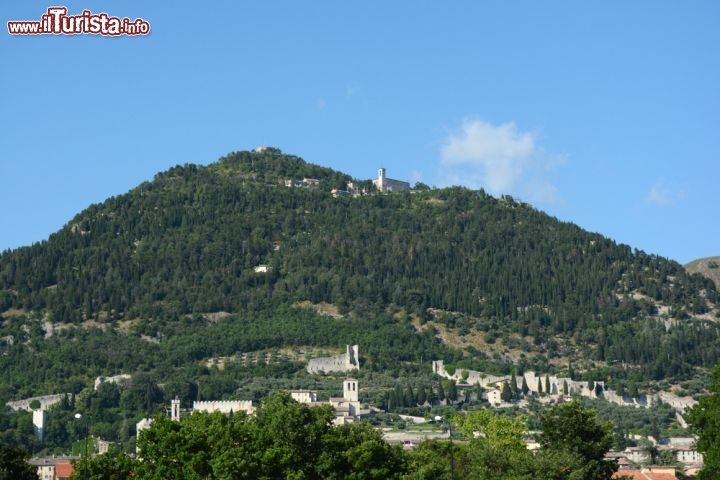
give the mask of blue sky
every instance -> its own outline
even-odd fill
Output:
[[[86,10],[150,22],[149,36],[9,35],[5,23],[12,20],[39,20],[52,4],[30,1],[2,5],[0,96],[0,251],[44,240],[87,206],[124,192],[175,164],[212,162],[228,152],[268,145],[363,179],[374,177],[378,167],[385,166],[389,177],[441,187],[455,184],[516,197],[551,215],[633,247],[685,263],[697,258],[720,254],[717,193],[720,176],[720,2],[622,1],[585,2],[565,1],[346,2],[248,1],[206,2],[64,2],[70,15]]]

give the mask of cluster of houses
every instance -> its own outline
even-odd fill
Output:
[[[378,192],[383,193],[400,192],[411,189],[408,182],[387,178],[385,168],[378,169],[378,177],[372,181]],[[359,186],[353,182],[347,182],[347,190],[334,189],[330,192],[334,198],[363,196],[370,193],[366,189]],[[303,178],[302,180],[296,179],[286,179],[284,182],[285,187],[292,188],[298,188],[317,189],[320,185],[320,180],[311,178]]]
[[[530,394],[546,393],[538,399],[542,403],[559,403],[571,400],[573,395],[600,399],[621,405],[639,408],[647,408],[659,401],[669,404],[676,409],[678,421],[686,427],[682,415],[685,409],[697,403],[694,399],[687,397],[679,397],[666,391],[655,396],[640,396],[636,398],[629,398],[606,388],[604,381],[577,381],[570,378],[551,375],[540,376],[531,370],[515,377],[516,387],[519,391],[524,384]],[[445,378],[456,380],[460,386],[479,385],[485,389],[483,396],[492,407],[505,407],[513,405],[503,400],[502,395],[503,385],[509,384],[514,380],[512,375],[496,376],[470,370],[456,369],[451,373],[447,371],[442,360],[432,362],[433,373]],[[626,476],[633,479],[652,480],[669,480],[676,479],[675,466],[648,466],[637,470],[634,465],[646,465],[652,461],[646,448],[638,447],[629,447],[621,452],[609,452],[606,458],[616,460],[620,468],[615,478]],[[678,463],[684,465],[684,475],[692,476],[703,467],[703,457],[695,447],[695,437],[681,437],[664,439],[659,442],[651,437],[647,439],[659,453],[669,451]],[[528,438],[527,445],[530,450],[540,447],[532,440]]]
[[[618,399],[614,391],[606,390],[603,382],[576,381],[549,375],[540,376],[532,372],[526,372],[515,379],[518,390],[523,383],[530,393],[548,392],[540,401],[560,403],[569,400],[571,394],[627,403],[626,399]],[[329,405],[333,407],[335,414],[334,424],[341,425],[352,423],[372,412],[360,403],[358,379],[346,378],[343,382],[343,397],[330,397],[327,401],[319,401],[317,391],[300,389],[287,391],[296,402],[312,406]],[[634,479],[667,480],[675,479],[675,467],[649,466],[637,469],[635,465],[646,465],[652,461],[647,448],[630,447],[621,452],[609,452],[607,458],[617,461],[620,469],[615,477],[626,476]],[[433,373],[442,377],[456,380],[460,386],[480,385],[485,389],[483,396],[492,407],[507,406],[501,397],[502,385],[512,381],[513,376],[493,376],[474,371],[456,369],[449,373],[442,360],[432,362]],[[695,438],[668,438],[659,442],[652,438],[647,438],[657,453],[671,452],[677,462],[685,465],[684,474],[690,477],[702,468],[703,457],[695,448]],[[244,412],[251,416],[256,412],[251,400],[194,401],[191,409],[181,410],[180,400],[176,398],[171,403],[168,414],[173,421],[180,421],[183,416],[199,412],[219,412],[225,414]],[[359,354],[357,345],[346,345],[346,353],[333,357],[312,359],[308,364],[308,373],[342,372],[347,374],[359,368]],[[39,478],[43,480],[57,480],[69,477],[72,473],[71,459],[67,457],[33,458],[30,463],[37,466]],[[59,401],[64,395],[56,395],[23,400],[11,404],[12,409],[31,409],[29,404],[41,404],[41,410]],[[385,435],[387,442],[399,441],[411,447],[423,440],[429,438],[427,430],[413,434],[411,427],[397,438]],[[105,382],[124,384],[130,379],[127,374],[96,379],[95,388]],[[136,425],[137,434],[151,426],[153,419],[143,418]],[[99,454],[108,450],[109,443],[95,438]],[[669,399],[676,402],[675,408],[682,409],[692,404],[692,400],[679,402],[675,399]],[[530,450],[540,447],[529,435],[526,443]],[[633,398],[636,407],[652,405],[652,399],[646,399],[639,403]],[[426,422],[424,418],[408,417],[415,423]]]
[[[629,447],[620,452],[611,451],[606,454],[605,459],[614,460],[618,463],[619,469],[614,478],[625,476],[632,479],[653,480],[676,480],[677,467],[673,465],[652,465],[652,459],[646,449],[641,447]],[[690,477],[695,476],[703,466],[703,457],[694,447],[695,438],[673,438],[663,439],[661,444],[651,437],[646,438],[659,454],[666,451],[671,452],[678,463],[683,465],[683,476]],[[645,465],[641,468],[637,468],[637,465]]]
[[[332,397],[327,401],[317,401],[317,391],[307,390],[292,390],[289,392],[292,398],[301,403],[313,406],[324,405],[329,405],[333,407],[335,411],[335,416],[334,425],[341,425],[348,424],[354,422],[362,416],[368,414],[370,410],[362,410],[359,400],[358,380],[350,378],[343,381],[343,397]]]
[[[77,458],[65,457],[44,457],[42,458],[33,458],[28,461],[30,464],[36,467],[39,480],[68,480],[75,471],[71,462]]]
[[[331,405],[335,411],[335,417],[334,424],[339,425],[348,424],[354,422],[363,414],[368,412],[361,409],[359,398],[358,380],[349,378],[343,382],[343,397],[331,398],[327,401],[317,401],[317,391],[307,390],[289,390],[291,397],[300,403],[316,406],[325,405]],[[199,412],[218,413],[229,414],[243,412],[252,416],[256,410],[251,400],[229,400],[195,401],[191,410],[181,410],[180,400],[176,398],[171,401],[169,413],[170,418],[174,421],[180,421],[183,416]],[[136,425],[137,434],[151,426],[153,422],[153,418],[142,418]]]
[[[320,184],[320,180],[316,179],[308,178],[303,178],[302,180],[286,179],[285,182],[285,187],[292,188],[302,188],[315,189],[319,188]]]
[[[651,480],[669,480],[676,479],[676,466],[651,465],[652,459],[647,449],[640,447],[629,447],[621,452],[610,451],[606,455],[606,459],[615,460],[619,466],[619,470],[613,478],[624,476],[634,479]],[[659,441],[649,436],[647,439],[660,456],[664,452],[671,452],[676,461],[683,465],[683,475],[687,477],[695,476],[703,466],[703,456],[694,448],[695,438],[673,437]],[[639,469],[634,465],[647,465]]]

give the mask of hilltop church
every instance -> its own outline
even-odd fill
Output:
[[[387,178],[385,168],[380,168],[378,171],[378,178],[372,181],[374,185],[375,185],[379,192],[384,193],[405,191],[410,189],[410,184],[407,182],[391,179]]]

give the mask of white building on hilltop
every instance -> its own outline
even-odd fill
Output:
[[[410,184],[407,182],[386,178],[386,172],[385,168],[380,168],[378,171],[378,178],[372,181],[373,183],[381,193],[398,192],[408,190],[410,189]]]

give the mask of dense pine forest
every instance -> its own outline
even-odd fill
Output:
[[[720,359],[718,293],[711,279],[687,272],[679,263],[624,246],[551,217],[522,202],[459,187],[438,189],[419,184],[409,191],[379,195],[369,181],[356,181],[368,194],[336,199],[330,191],[345,188],[351,177],[270,148],[260,152],[234,152],[209,165],[178,165],[126,193],[85,209],[46,241],[0,254],[0,401],[61,392],[80,394],[99,375],[135,374],[131,389],[77,397],[88,404],[106,402],[107,424],[118,424],[124,412],[150,411],[173,394],[188,400],[244,395],[259,399],[305,366],[294,352],[312,347],[333,351],[347,344],[361,344],[362,369],[383,376],[428,368],[430,360],[441,358],[469,368],[506,373],[515,368],[590,370],[610,381],[688,381]],[[206,366],[219,357],[240,358],[254,352],[274,352],[274,362],[238,362],[221,370]],[[286,187],[285,180],[319,179],[318,188]],[[269,379],[261,386],[252,383],[257,376]],[[467,339],[463,347],[447,338]]]

